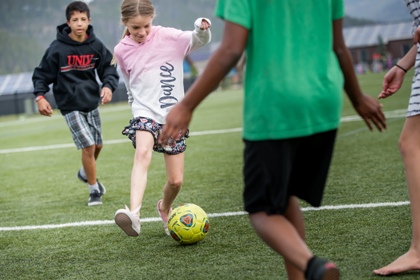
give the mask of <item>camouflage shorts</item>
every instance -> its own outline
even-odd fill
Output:
[[[134,148],[136,148],[136,132],[137,130],[150,132],[153,136],[154,142],[153,150],[157,152],[171,155],[175,155],[184,152],[186,148],[185,138],[188,138],[188,129],[185,136],[181,137],[181,140],[176,140],[170,143],[164,147],[158,144],[158,138],[163,126],[164,125],[160,124],[149,118],[141,117],[136,117],[131,119],[129,125],[123,128],[122,134],[128,137],[132,142]]]

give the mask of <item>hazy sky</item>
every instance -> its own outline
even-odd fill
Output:
[[[373,20],[378,21],[390,21],[394,22],[412,20],[405,5],[405,0],[344,0],[345,4],[345,11],[346,15],[353,17]]]

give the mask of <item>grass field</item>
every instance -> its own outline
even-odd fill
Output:
[[[155,204],[161,196],[165,175],[162,156],[155,153],[149,172],[148,186],[142,208],[142,234],[137,238],[128,237],[112,222],[115,211],[129,203],[129,184],[134,148],[120,132],[132,115],[126,104],[112,104],[101,107],[105,145],[98,162],[98,176],[107,188],[103,206],[87,207],[88,189],[76,179],[76,173],[81,164],[80,155],[72,143],[70,134],[62,116],[57,111],[52,118],[37,116],[11,116],[0,118],[0,279],[286,279],[282,260],[258,239],[242,210],[242,165],[241,116],[242,90],[216,91],[197,109],[190,127],[192,134],[188,141],[185,168],[185,184],[175,203],[191,202],[199,205],[210,215],[210,232],[203,241],[193,246],[180,246],[165,234],[155,211]],[[381,102],[388,117],[388,129],[382,133],[369,131],[346,100],[343,110],[343,121],[340,128],[322,208],[317,211],[302,203],[307,229],[307,241],[314,253],[335,261],[342,271],[342,279],[380,279],[372,274],[372,270],[388,263],[408,249],[411,237],[411,220],[403,167],[397,145],[409,96],[410,79],[407,79],[402,90],[395,96]],[[358,76],[365,93],[378,96],[384,73]],[[416,272],[402,275],[397,279],[418,279],[420,274]]]

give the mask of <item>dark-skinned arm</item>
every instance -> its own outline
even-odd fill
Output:
[[[193,84],[187,92],[183,100],[181,101],[171,109],[166,118],[166,123],[163,127],[162,132],[159,137],[159,142],[162,146],[168,144],[168,139],[179,139],[182,135],[186,133],[188,127],[191,121],[193,112],[198,105],[206,98],[223,79],[236,64],[240,58],[245,48],[248,36],[248,30],[242,26],[226,21],[222,41],[220,45],[210,58],[203,72]]]
[[[367,95],[362,92],[353,67],[353,62],[349,51],[345,44],[342,32],[342,19],[333,21],[333,32],[334,38],[333,45],[333,49],[338,59],[345,80],[344,85],[344,89],[354,108],[367,125],[370,130],[373,130],[373,125],[380,131],[386,129],[386,122],[385,117],[381,109],[382,106],[376,98]]]

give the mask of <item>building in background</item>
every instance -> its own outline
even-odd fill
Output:
[[[412,22],[400,22],[398,23],[378,24],[344,28],[343,35],[346,43],[351,53],[355,66],[356,71],[361,74],[367,72],[380,72],[388,69],[407,53],[413,44],[412,37]],[[33,98],[32,72],[26,73],[4,75],[0,75],[0,115],[21,114],[31,114],[36,113],[36,105]],[[218,46],[219,42],[212,42],[207,50],[198,50],[190,55],[199,74],[204,67],[210,55]],[[112,103],[127,100],[126,90],[121,77],[120,79],[120,85],[114,94]],[[55,103],[52,94],[49,93],[45,96],[54,107]],[[186,83],[186,89],[191,84]]]
[[[346,43],[351,53],[356,69],[358,73],[363,73],[367,71],[380,72],[390,68],[398,59],[404,56],[413,45],[412,34],[412,22],[400,22],[398,23],[394,23],[370,25],[344,28],[343,35]]]

